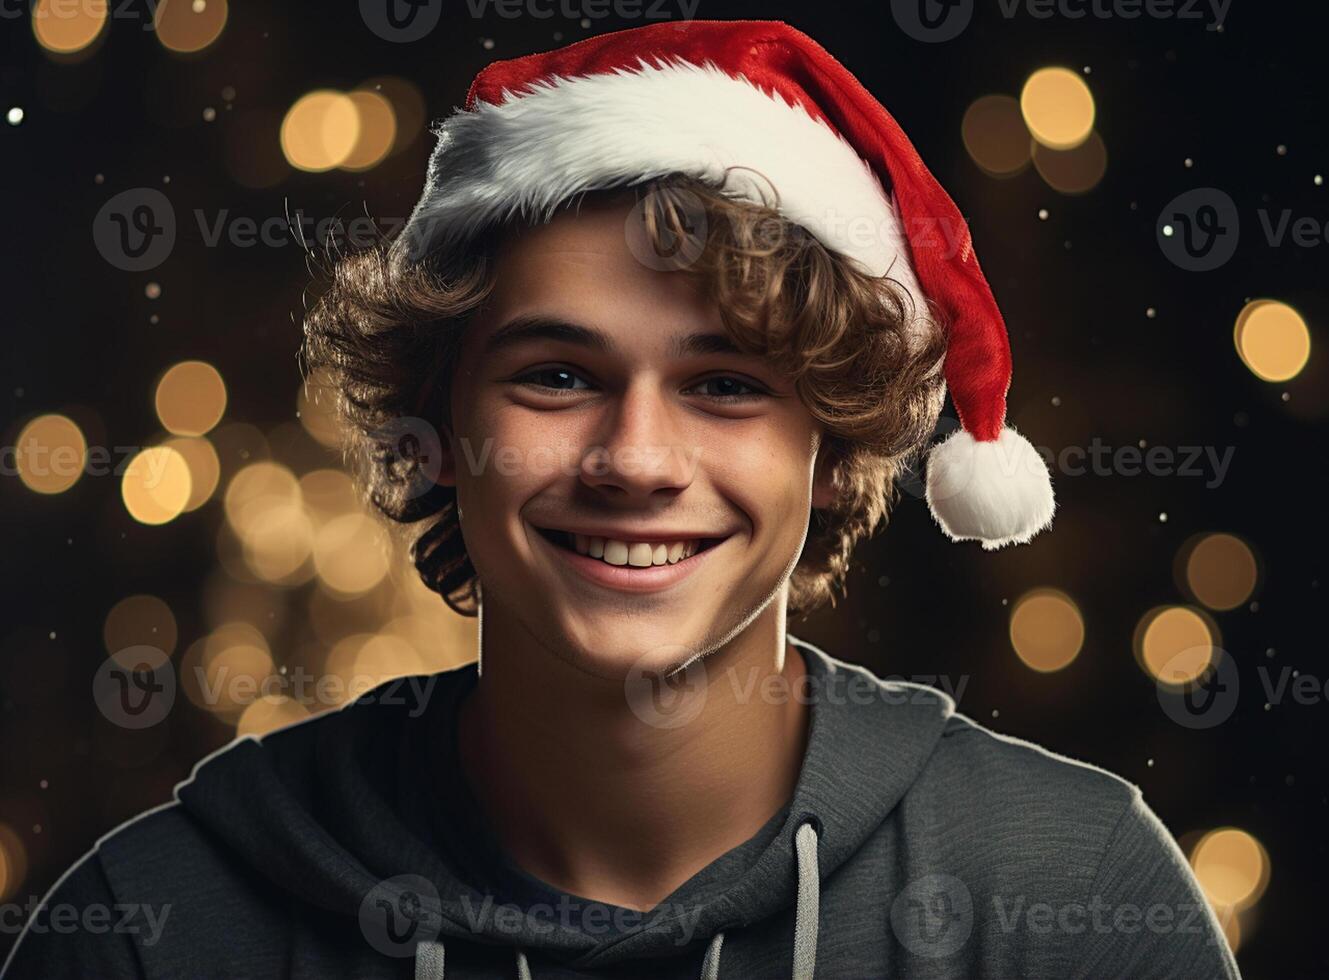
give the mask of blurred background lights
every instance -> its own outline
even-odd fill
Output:
[[[370,170],[388,156],[394,144],[396,136],[396,119],[392,103],[380,93],[369,90],[359,90],[349,93],[348,97],[357,111],[359,123],[358,135],[352,148],[340,165],[344,169],[352,171]]]
[[[309,717],[310,713],[308,709],[288,696],[277,693],[269,693],[261,696],[245,707],[236,724],[236,736],[241,737],[250,735],[259,736]]]
[[[1140,621],[1135,632],[1135,651],[1141,666],[1159,683],[1169,688],[1181,688],[1201,677],[1213,661],[1219,639],[1216,626],[1198,610],[1185,606],[1163,606],[1149,611]]]
[[[387,533],[375,519],[363,514],[353,513],[337,517],[320,527],[314,541],[314,561],[320,581],[336,594],[351,596],[366,592],[374,587],[388,574],[389,555]]]
[[[970,105],[962,120],[961,133],[966,150],[977,165],[989,175],[1000,177],[1011,176],[1023,170],[1030,163],[1030,135],[1026,126],[1017,100],[1007,95],[988,95],[980,98]]]
[[[1055,150],[1038,143],[1033,144],[1032,157],[1035,168],[1048,185],[1061,193],[1078,194],[1092,190],[1102,179],[1107,169],[1107,152],[1105,144],[1097,132],[1092,132],[1087,139],[1073,149]]]
[[[1225,533],[1215,533],[1202,536],[1182,552],[1185,558],[1185,583],[1192,595],[1206,607],[1216,610],[1228,610],[1236,608],[1247,602],[1256,587],[1258,576],[1258,564],[1250,547],[1238,537]]]
[[[107,654],[115,659],[121,651],[138,646],[156,647],[169,657],[175,650],[178,639],[178,629],[175,616],[165,601],[155,595],[137,594],[121,599],[108,611],[103,626],[103,638]]]
[[[1026,126],[1037,141],[1050,149],[1059,150],[1073,149],[1090,137],[1095,119],[1095,104],[1092,94],[1081,76],[1065,68],[1052,67],[1036,71],[1026,82],[1020,95],[1020,107]]]
[[[184,512],[192,493],[192,482],[189,465],[184,456],[174,448],[164,445],[142,449],[130,460],[122,476],[121,493],[125,508],[135,520],[148,525],[162,525],[174,519]]]
[[[21,430],[15,448],[15,465],[20,479],[30,490],[45,494],[59,494],[72,487],[84,472],[87,461],[87,444],[81,429],[72,419],[60,414],[46,414],[33,419]]]
[[[337,448],[340,444],[340,427],[334,410],[336,391],[321,373],[316,373],[300,385],[297,395],[297,410],[302,427],[319,443],[327,448]]]
[[[1037,589],[1023,595],[1016,603],[1011,613],[1009,631],[1012,645],[1022,662],[1036,671],[1050,672],[1062,669],[1074,660],[1082,648],[1085,632],[1082,616],[1075,602],[1064,593],[1054,589]]]
[[[1258,901],[1267,887],[1271,871],[1269,857],[1263,845],[1248,832],[1234,827],[1224,827],[1205,834],[1195,846],[1190,857],[1191,865],[1206,896],[1217,909],[1240,909],[1249,907]]]
[[[0,901],[7,901],[18,893],[27,875],[27,857],[26,848],[20,835],[6,823],[0,823]]]
[[[289,163],[297,169],[312,172],[328,171],[345,163],[357,147],[361,128],[360,113],[355,102],[346,94],[330,90],[317,90],[302,97],[289,109],[281,125],[280,138],[282,149]]]
[[[217,488],[220,476],[220,463],[215,449],[210,441],[203,437],[176,437],[165,441],[164,445],[180,453],[185,460],[191,476],[191,493],[184,507],[185,513],[196,510],[209,500]]]
[[[21,107],[15,106],[8,109],[6,116],[6,120],[10,125],[15,126],[20,125],[24,118],[24,111]]]
[[[99,37],[106,26],[108,18],[108,0],[77,0],[71,4],[68,0],[40,0],[32,7],[32,29],[37,40],[45,51],[57,54],[71,54],[85,49]]]
[[[155,406],[159,418],[166,429],[176,435],[201,436],[215,427],[224,414],[227,402],[227,393],[225,383],[217,369],[206,362],[192,360],[175,364],[165,372],[156,387]]]
[[[190,53],[199,51],[209,46],[219,38],[226,24],[228,16],[228,0],[158,0],[154,21],[155,35],[163,46],[178,53]]]
[[[1307,324],[1296,310],[1284,303],[1266,299],[1257,299],[1247,304],[1238,315],[1234,331],[1236,349],[1244,364],[1258,377],[1265,381],[1278,382],[1289,380],[1300,373],[1309,359],[1311,340]]]

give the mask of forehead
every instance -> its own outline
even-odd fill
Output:
[[[631,201],[589,204],[560,212],[550,223],[523,229],[507,237],[496,252],[495,287],[483,314],[475,324],[473,339],[482,343],[487,335],[516,319],[542,317],[583,325],[609,336],[618,350],[661,353],[676,346],[679,337],[701,333],[725,334],[717,305],[708,296],[701,278],[681,272],[653,268],[639,259],[628,243],[629,223],[638,220]]]

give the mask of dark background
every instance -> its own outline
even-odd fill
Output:
[[[1321,588],[1325,489],[1325,244],[1271,246],[1253,218],[1260,207],[1326,221],[1326,133],[1323,4],[1233,2],[1221,33],[1194,19],[1002,16],[997,3],[980,2],[968,29],[949,43],[921,43],[899,30],[886,3],[742,3],[700,0],[698,18],[784,18],[822,41],[893,112],[964,212],[1010,329],[1016,369],[1009,416],[1038,446],[1137,445],[1236,447],[1227,479],[1054,473],[1060,508],[1055,527],[1028,547],[991,554],[946,542],[915,495],[906,492],[887,530],[859,551],[847,598],[793,631],[882,673],[964,679],[960,709],[986,725],[1116,772],[1135,783],[1184,846],[1203,830],[1236,825],[1263,843],[1273,868],[1267,893],[1243,918],[1238,960],[1246,976],[1321,976],[1329,966],[1323,943],[1327,704],[1265,703],[1255,665],[1270,660],[1326,682]],[[21,125],[0,124],[6,233],[0,435],[8,446],[32,416],[61,411],[79,420],[90,443],[141,446],[160,436],[151,391],[165,366],[193,357],[215,364],[230,390],[226,418],[270,430],[295,418],[299,327],[311,266],[300,247],[208,247],[188,220],[170,257],[152,272],[124,273],[99,256],[90,230],[110,196],[136,186],[162,189],[180,214],[404,216],[417,197],[432,139],[419,130],[404,148],[367,173],[281,171],[272,187],[249,189],[234,177],[237,146],[280,159],[276,125],[295,99],[317,87],[349,89],[376,75],[402,76],[419,87],[433,116],[447,113],[485,63],[640,22],[498,17],[450,0],[434,32],[416,43],[389,43],[367,29],[356,3],[234,3],[221,39],[194,56],[169,53],[139,19],[116,19],[88,56],[69,64],[46,55],[34,40],[25,5],[10,1],[4,20],[0,108],[24,107]],[[173,609],[182,649],[210,628],[204,593],[218,586],[219,499],[158,528],[135,523],[121,504],[117,479],[87,476],[59,496],[32,494],[8,469],[0,484],[3,626],[0,630],[0,819],[22,843],[25,873],[7,884],[4,901],[26,903],[116,824],[166,799],[196,761],[234,736],[234,729],[183,700],[156,733],[115,733],[98,717],[90,695],[107,610],[128,594],[153,593]],[[1173,724],[1131,651],[1136,624],[1152,606],[1190,602],[1173,566],[1184,543],[1205,530],[1241,536],[1260,561],[1253,601],[1212,615],[1241,674],[1242,696],[1230,720],[1206,731]],[[986,93],[1017,94],[1030,73],[1046,65],[1087,66],[1109,162],[1104,180],[1083,196],[1057,194],[1031,169],[1004,181],[981,172],[959,136],[965,108]],[[1218,272],[1185,272],[1162,255],[1154,231],[1161,208],[1183,190],[1218,187],[1234,198],[1245,222],[1236,255]],[[1235,354],[1232,323],[1248,298],[1263,296],[1292,304],[1311,326],[1312,360],[1299,377],[1280,385],[1260,381]],[[1060,588],[1079,604],[1087,633],[1079,658],[1057,673],[1034,673],[1015,656],[1007,633],[1011,605],[1030,588]],[[305,590],[269,588],[286,615],[271,647],[278,665],[299,641]],[[297,471],[337,459],[312,443],[272,451]],[[16,937],[7,921],[0,951]]]

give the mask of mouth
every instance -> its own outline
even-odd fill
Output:
[[[535,527],[538,533],[557,548],[611,566],[632,570],[675,565],[685,563],[721,543],[725,539],[720,537],[681,537],[674,539],[655,537],[645,540],[586,535],[563,530]]]
[[[610,592],[643,595],[665,593],[694,576],[732,535],[716,537],[686,536],[672,532],[644,539],[593,535],[528,525],[553,559],[578,579]]]

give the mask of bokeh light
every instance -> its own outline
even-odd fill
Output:
[[[360,114],[354,101],[344,93],[325,89],[308,93],[293,104],[283,120],[280,133],[280,142],[287,161],[295,168],[310,172],[323,172],[342,165],[356,148],[360,135]]]
[[[147,594],[135,594],[120,600],[108,611],[103,626],[103,639],[108,655],[118,660],[120,652],[141,646],[155,647],[168,657],[174,652],[178,641],[178,628],[175,616],[167,603],[158,596]],[[123,664],[132,668],[133,664]]]
[[[27,876],[27,850],[20,835],[6,823],[0,823],[0,901],[7,901],[17,893]]]
[[[1252,549],[1238,537],[1227,533],[1212,533],[1198,538],[1182,550],[1185,560],[1185,582],[1192,595],[1203,605],[1214,610],[1230,610],[1242,605],[1250,598],[1258,582],[1258,564]]]
[[[29,489],[42,494],[57,494],[66,491],[76,483],[84,472],[87,461],[87,444],[81,429],[73,420],[64,415],[48,414],[33,419],[21,431],[15,446],[15,464],[19,478]]]
[[[1195,846],[1189,858],[1205,896],[1215,908],[1246,909],[1258,901],[1267,887],[1271,872],[1269,857],[1263,845],[1250,833],[1234,827],[1223,827],[1205,834]]]
[[[1071,195],[1085,193],[1097,186],[1105,175],[1107,167],[1107,152],[1105,144],[1097,132],[1093,132],[1086,140],[1074,148],[1066,150],[1054,150],[1036,142],[1032,145],[1032,157],[1035,168],[1048,185],[1059,192]]]
[[[356,109],[360,120],[357,139],[350,152],[340,165],[344,169],[352,171],[366,171],[377,165],[389,155],[395,142],[397,123],[392,103],[383,95],[372,90],[357,90],[348,94]]]
[[[1248,369],[1262,380],[1274,382],[1286,381],[1298,375],[1306,365],[1310,355],[1311,338],[1306,322],[1296,310],[1284,303],[1266,299],[1257,299],[1246,304],[1237,317],[1234,330],[1234,341],[1239,356]]]
[[[1160,684],[1170,689],[1184,687],[1202,676],[1214,661],[1215,653],[1220,640],[1216,626],[1201,611],[1185,606],[1162,606],[1151,610],[1142,618],[1136,628],[1134,642],[1136,656],[1144,670]]]
[[[353,596],[366,592],[375,587],[387,575],[389,564],[389,544],[386,532],[376,519],[364,514],[350,513],[334,519],[319,527],[314,542],[314,562],[320,581],[335,594]]]
[[[1041,673],[1061,670],[1074,660],[1082,648],[1085,635],[1084,622],[1076,603],[1063,592],[1053,589],[1037,589],[1027,593],[1016,602],[1010,616],[1009,633],[1012,645],[1020,659],[1029,667]]]
[[[66,55],[81,51],[98,39],[108,23],[108,0],[79,0],[73,4],[65,0],[40,0],[32,7],[32,27],[34,35],[42,48],[51,53]]]
[[[341,429],[335,410],[337,393],[322,372],[315,372],[309,379],[300,385],[297,394],[297,412],[302,426],[319,444],[329,448],[340,447]]]
[[[387,99],[393,108],[395,120],[395,135],[391,152],[395,154],[410,145],[423,131],[427,116],[426,102],[419,88],[413,83],[404,78],[393,76],[380,76],[369,80],[359,86],[360,90],[377,92]]]
[[[161,525],[173,520],[184,512],[192,493],[192,479],[189,465],[182,453],[169,446],[163,445],[143,449],[130,460],[122,476],[121,493],[125,508],[135,520],[148,525]]]
[[[211,441],[203,437],[177,437],[165,441],[164,445],[180,453],[187,463],[191,479],[191,491],[184,508],[185,512],[195,511],[210,499],[218,486],[220,478],[220,462]]]
[[[1030,162],[1030,135],[1023,118],[1018,101],[1009,95],[988,95],[977,99],[967,110],[961,122],[962,139],[967,151],[976,164],[989,175],[1001,177],[1010,176],[1022,171]]]
[[[215,367],[203,361],[192,360],[175,364],[165,372],[157,385],[154,400],[157,414],[164,427],[174,435],[202,436],[216,426],[224,414],[227,403],[227,392],[224,380]]]
[[[250,735],[259,736],[309,717],[310,713],[306,707],[283,694],[270,693],[261,696],[246,707],[238,718],[236,728],[237,738]]]
[[[1066,68],[1050,67],[1034,72],[1023,86],[1020,98],[1020,108],[1028,130],[1038,142],[1052,150],[1071,150],[1089,138],[1094,126],[1096,110],[1092,94],[1080,75]]]
[[[228,18],[228,0],[158,0],[154,21],[155,35],[164,47],[178,53],[190,53],[200,51],[213,43],[220,37]]]

